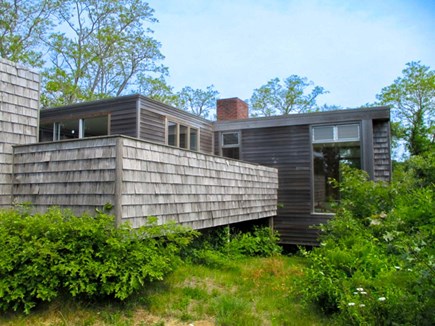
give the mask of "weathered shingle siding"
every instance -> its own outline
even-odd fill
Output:
[[[185,150],[143,142],[132,139],[123,139],[123,160],[122,211],[123,219],[131,221],[135,227],[144,223],[144,217],[152,215],[158,217],[160,222],[174,220],[180,223],[197,229],[273,216],[276,214],[277,193],[277,174],[275,169],[253,165],[237,161]]]
[[[390,140],[390,125],[388,121],[378,120],[373,120],[373,148],[374,170],[374,179],[378,181],[390,181],[391,177],[391,163]]]
[[[157,216],[160,222],[174,220],[182,224],[196,228],[202,228],[273,216],[276,215],[277,191],[277,170],[266,167],[175,148],[126,137],[109,136],[14,147],[14,200],[19,203],[31,202],[37,211],[43,211],[54,205],[71,209],[78,214],[86,211],[93,212],[107,203],[114,204],[118,222],[129,221],[136,227],[144,223],[147,216]]]
[[[31,202],[37,211],[44,211],[53,205],[71,209],[78,214],[87,211],[94,213],[96,208],[100,208],[106,203],[114,203],[115,195],[116,153],[116,138],[100,138],[92,139],[87,139],[21,146],[14,147],[14,184],[13,189],[14,201],[18,203]]]
[[[12,145],[33,143],[37,141],[38,116],[39,104],[39,75],[36,73],[24,67],[4,59],[0,59],[0,207],[6,207],[11,205],[12,177]]]

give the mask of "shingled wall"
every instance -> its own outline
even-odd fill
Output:
[[[12,146],[18,144],[24,144],[35,143],[37,139],[39,100],[39,75],[31,70],[4,59],[0,58],[0,207],[7,207],[11,205],[12,175]]]
[[[172,220],[184,225],[197,229],[268,217],[276,216],[278,178],[276,169],[181,149],[122,136],[103,137],[20,146],[15,147],[14,168],[14,200],[18,202],[32,202],[36,210],[42,211],[53,205],[73,209],[77,214],[86,211],[91,212],[109,202],[114,204],[118,222],[128,221],[135,227],[143,225],[147,216],[157,216],[160,223]]]

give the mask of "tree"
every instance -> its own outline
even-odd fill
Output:
[[[52,25],[50,18],[51,13],[56,7],[56,2],[48,0],[0,0],[0,57],[16,62],[29,65],[33,67],[41,67],[43,63],[41,43]]]
[[[160,44],[150,36],[152,30],[144,28],[144,24],[157,22],[149,5],[141,0],[65,0],[55,14],[65,33],[56,32],[51,35],[48,44],[50,49],[51,67],[44,72],[45,79],[43,104],[47,106],[68,104],[81,101],[121,95],[138,83],[137,76],[165,72],[165,68],[156,63],[164,58],[160,51]]]
[[[406,68],[402,72],[402,76],[397,78],[392,85],[383,88],[377,98],[381,104],[393,106],[393,116],[396,121],[395,128],[396,134],[403,137],[406,142],[407,147],[411,155],[418,155],[433,149],[435,139],[435,127],[434,123],[435,119],[435,71],[424,65],[419,62],[411,62],[406,64]]]
[[[177,96],[173,92],[173,86],[168,85],[163,75],[159,77],[145,76],[142,75],[138,76],[139,86],[137,90],[137,93],[141,94],[148,97],[166,104],[172,105],[176,102]]]
[[[314,86],[314,83],[306,78],[295,75],[291,75],[282,82],[279,78],[272,79],[266,84],[257,89],[255,89],[252,96],[249,101],[254,116],[287,115],[293,113],[301,113],[316,110],[316,100],[318,96],[328,92],[321,86]]]
[[[189,86],[182,88],[181,91],[176,94],[177,98],[174,104],[178,107],[182,109],[190,112],[195,115],[200,116],[204,118],[209,118],[210,114],[210,110],[215,107],[216,102],[219,92],[215,90],[213,85],[209,85],[211,86],[207,86],[205,90],[198,89],[194,89]]]

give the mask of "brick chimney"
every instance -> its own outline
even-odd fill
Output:
[[[236,97],[232,98],[224,99],[217,99],[217,121],[231,120],[246,119],[248,118],[248,107],[247,103]]]

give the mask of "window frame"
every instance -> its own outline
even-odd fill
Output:
[[[240,149],[240,131],[231,131],[227,132],[222,132],[221,135],[221,148],[232,148],[239,147]],[[225,145],[224,142],[224,136],[230,134],[237,134],[237,144],[229,144]]]
[[[349,122],[337,123],[329,123],[310,125],[310,146],[311,160],[310,164],[311,168],[311,215],[320,215],[333,216],[336,214],[333,212],[315,212],[315,177],[314,154],[314,150],[313,145],[318,144],[336,144],[354,142],[358,142],[360,150],[360,161],[361,169],[364,169],[364,151],[362,129],[361,121],[347,121]],[[333,140],[314,140],[314,129],[317,127],[326,127],[329,126],[333,127]],[[339,139],[338,136],[338,127],[347,125],[358,125],[358,137],[345,138]]]
[[[188,124],[183,121],[178,120],[171,117],[165,116],[165,144],[172,147],[198,152],[200,148],[200,128]],[[175,145],[169,144],[169,123],[173,123],[175,126]],[[180,147],[180,133],[181,127],[185,127],[186,133],[186,147]],[[192,149],[191,136],[191,130],[196,130],[196,149]]]
[[[219,155],[226,158],[233,159],[241,160],[242,159],[241,140],[241,131],[239,130],[237,131],[224,131],[220,133],[220,142]],[[223,155],[224,149],[230,149],[233,148],[238,148],[239,153],[238,154],[239,159],[228,157]],[[225,145],[224,142],[224,136],[228,134],[237,134],[237,144],[229,144]]]

